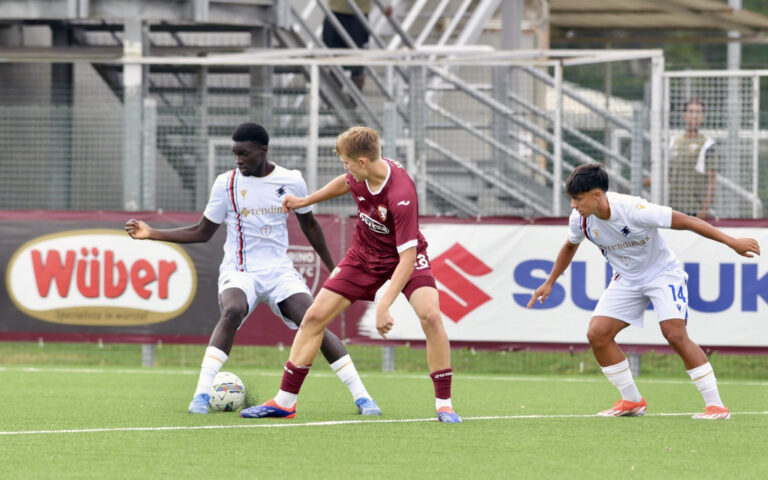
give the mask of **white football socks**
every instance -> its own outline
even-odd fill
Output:
[[[642,397],[634,382],[629,366],[629,362],[626,358],[625,360],[617,364],[604,367],[601,367],[603,372],[608,379],[619,391],[623,399],[633,402],[638,402],[642,400]]]
[[[289,409],[295,405],[298,397],[298,395],[293,393],[287,392],[281,389],[279,389],[277,394],[274,398],[275,403],[281,407]]]
[[[202,364],[195,395],[202,393],[210,394],[214,379],[216,375],[228,358],[228,355],[216,347],[208,346],[206,349],[204,358]]]
[[[694,384],[702,394],[706,406],[713,406],[724,407],[720,398],[715,376],[711,363],[707,362],[704,364],[687,371]]]
[[[452,403],[451,398],[444,399],[436,398],[435,399],[436,410],[440,410],[440,408],[447,407],[452,409]]]
[[[356,399],[363,398],[371,398],[364,385],[349,354],[347,354],[330,364],[331,369],[333,370],[341,381],[346,384],[355,401]]]

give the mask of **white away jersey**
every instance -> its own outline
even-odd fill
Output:
[[[226,221],[227,235],[224,247],[224,255],[220,270],[254,271],[288,261],[287,265],[292,265],[286,253],[288,246],[287,214],[282,211],[282,200],[287,193],[300,197],[307,197],[307,188],[300,171],[286,169],[277,165],[272,173],[264,177],[243,176],[238,169],[233,169],[218,176],[213,185],[210,198],[203,215],[214,223],[220,224]],[[299,213],[306,213],[312,210],[311,206],[295,210]]]
[[[680,264],[659,233],[658,228],[667,228],[671,226],[672,208],[651,203],[639,197],[607,192],[607,197],[611,210],[610,220],[602,220],[594,215],[584,218],[574,208],[569,220],[569,243],[578,244],[586,238],[599,247],[601,251],[616,272],[630,281],[642,283],[665,271],[680,268]]]

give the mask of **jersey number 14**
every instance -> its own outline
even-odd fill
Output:
[[[687,299],[685,297],[685,293],[684,293],[682,285],[678,287],[677,292],[676,294],[675,289],[675,285],[670,284],[668,285],[671,291],[673,299],[675,302],[679,300],[687,303]]]

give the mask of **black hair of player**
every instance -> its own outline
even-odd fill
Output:
[[[609,189],[609,181],[607,173],[601,164],[597,163],[579,165],[572,171],[566,182],[565,188],[567,195],[571,196],[587,192],[595,188],[597,188],[605,192]]]
[[[259,145],[268,146],[269,142],[269,137],[265,128],[257,123],[247,122],[239,125],[232,134],[232,140],[239,142],[250,141]]]

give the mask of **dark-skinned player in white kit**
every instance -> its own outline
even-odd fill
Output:
[[[224,222],[227,232],[218,284],[218,296],[221,313],[204,354],[197,386],[187,411],[193,414],[207,414],[211,388],[215,377],[228,359],[237,331],[259,303],[267,303],[275,315],[279,317],[291,328],[297,328],[313,298],[302,276],[295,269],[287,251],[289,243],[287,217],[281,206],[283,197],[291,193],[306,194],[306,185],[299,170],[289,170],[273,163],[267,158],[269,135],[262,125],[246,122],[238,126],[232,134],[232,150],[237,167],[218,176],[212,187],[209,201],[198,224],[172,229],[154,229],[141,220],[132,219],[126,222],[125,229],[133,238],[185,243],[207,242]],[[321,351],[338,377],[348,388],[360,413],[364,415],[380,415],[381,411],[366,389],[342,341],[330,331],[323,331],[321,335]],[[329,271],[333,271],[334,265],[321,228],[310,208],[302,208],[295,213],[302,231]]]

